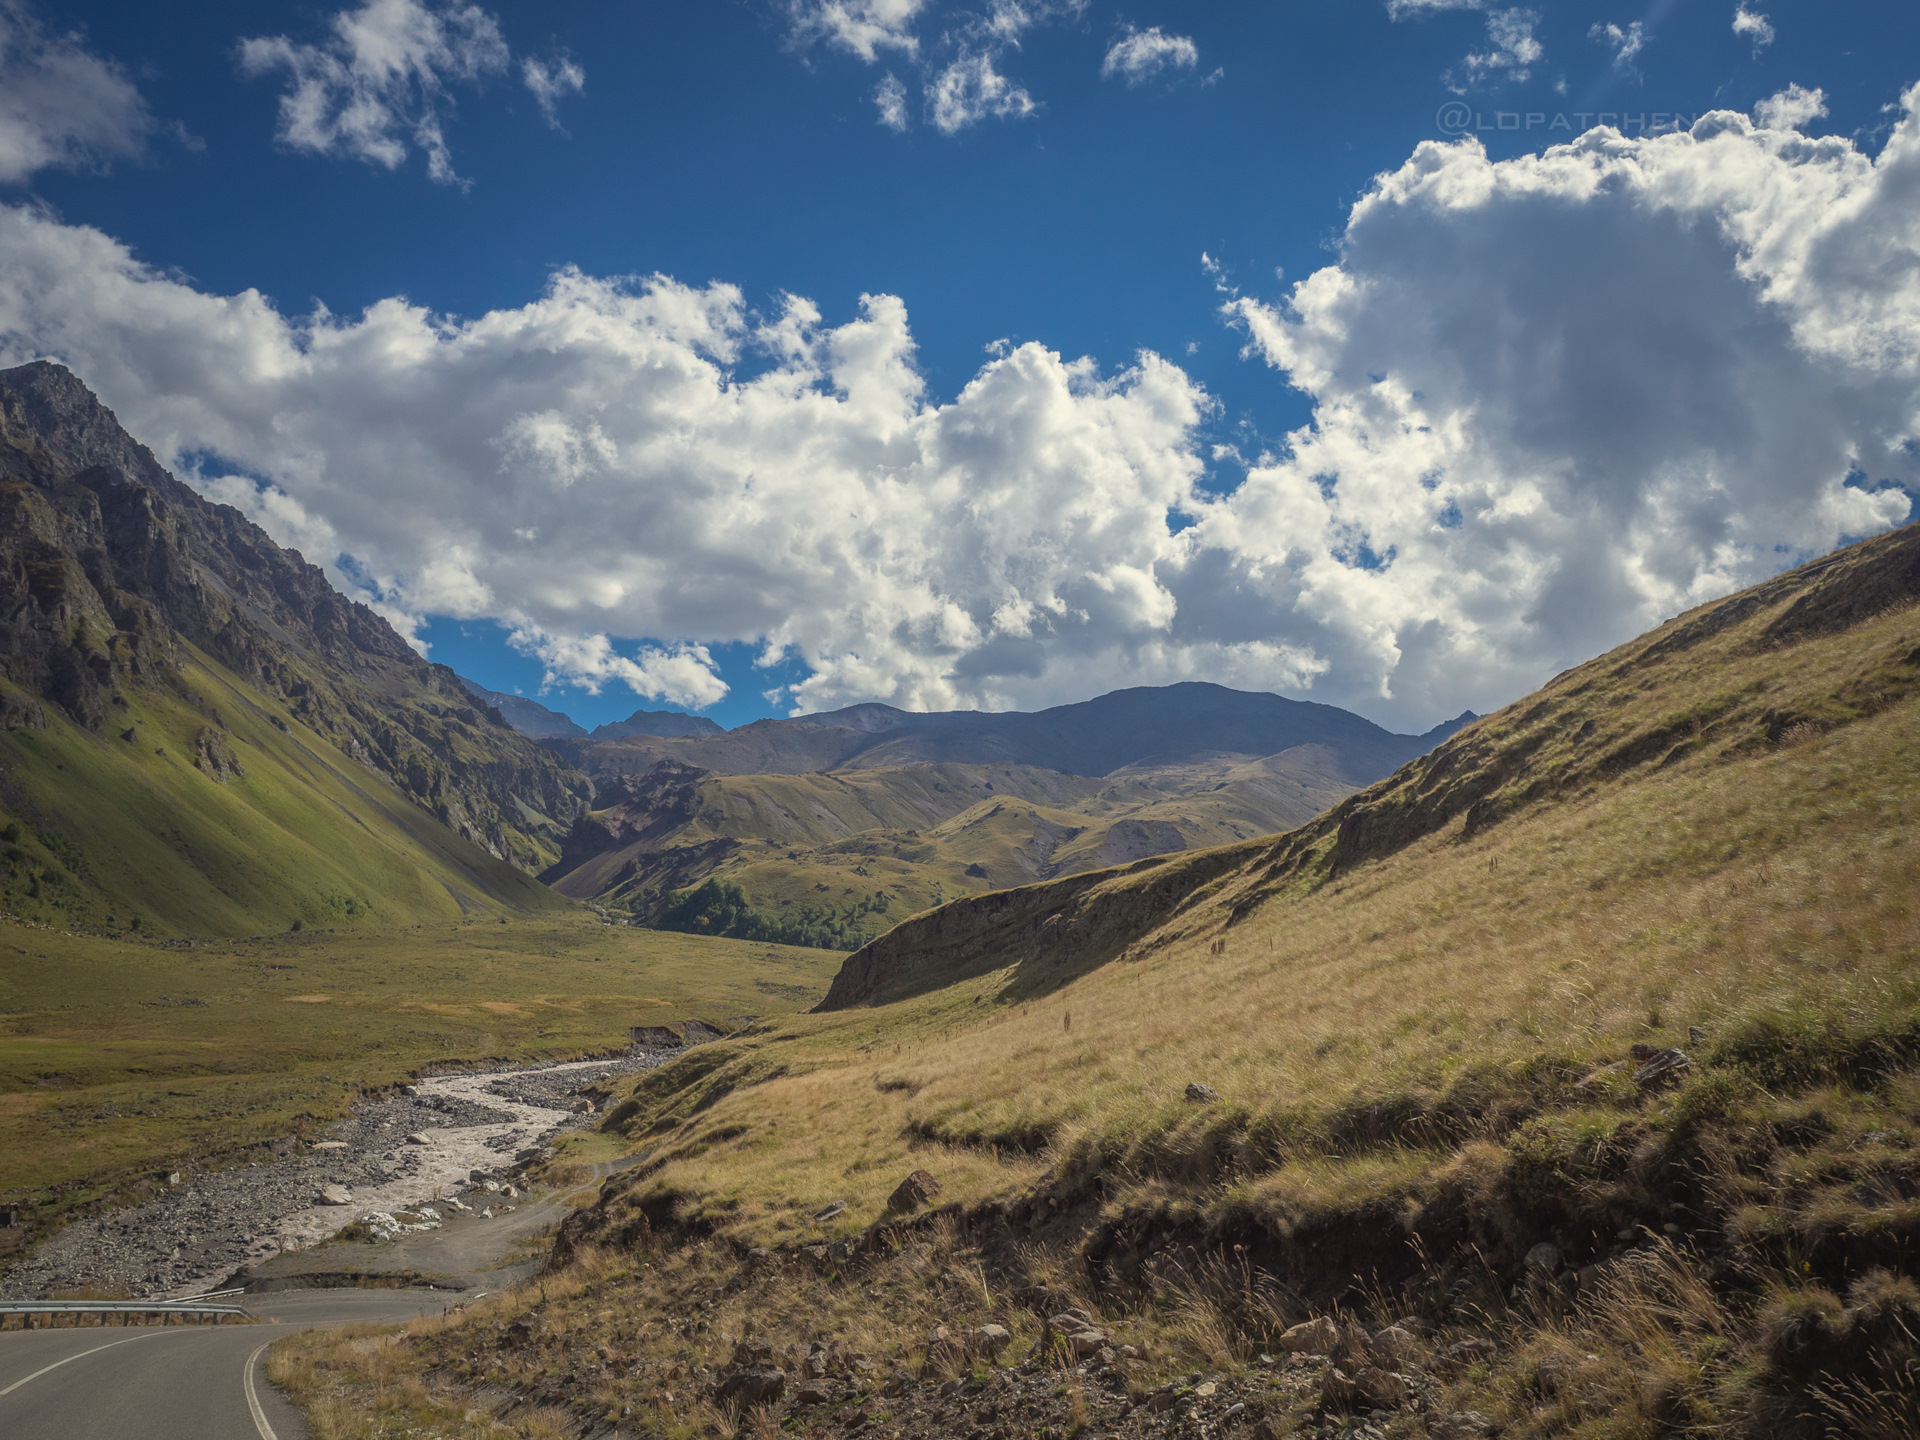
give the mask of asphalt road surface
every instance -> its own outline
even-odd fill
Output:
[[[361,1322],[395,1323],[440,1311],[455,1298],[439,1291],[352,1289],[284,1291],[247,1297],[241,1302],[265,1324],[101,1327],[0,1333],[0,1435],[9,1440],[305,1440],[309,1433],[298,1414],[265,1379],[262,1366],[266,1346],[293,1331]]]

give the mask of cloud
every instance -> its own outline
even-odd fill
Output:
[[[1029,91],[997,72],[992,52],[971,52],[964,50],[929,82],[926,89],[930,122],[949,135],[987,118],[1014,119],[1030,116],[1037,107]]]
[[[1530,78],[1532,66],[1544,58],[1544,49],[1533,32],[1540,18],[1538,11],[1521,8],[1488,10],[1487,18],[1488,51],[1468,54],[1463,61],[1468,85],[1477,84],[1492,76],[1522,82]]]
[[[1755,59],[1763,48],[1773,43],[1776,37],[1774,28],[1766,16],[1749,10],[1743,5],[1736,9],[1732,25],[1733,33],[1751,38]]]
[[[548,125],[556,129],[560,128],[557,112],[558,102],[567,96],[584,91],[585,77],[583,69],[567,55],[561,54],[548,62],[528,56],[521,63],[522,82],[534,96]]]
[[[876,88],[873,99],[879,113],[881,125],[902,133],[910,127],[910,121],[907,108],[907,92],[905,87],[893,74],[888,73]]]
[[[1544,59],[1544,48],[1534,32],[1541,18],[1538,11],[1526,8],[1500,8],[1488,5],[1487,0],[1388,0],[1389,20],[1415,19],[1439,12],[1468,11],[1485,12],[1488,50],[1466,54],[1460,65],[1463,75],[1450,69],[1443,79],[1459,93],[1491,80],[1509,79],[1521,83],[1531,78],[1531,67]]]
[[[1633,62],[1646,45],[1648,38],[1643,22],[1636,21],[1623,28],[1617,24],[1595,24],[1588,30],[1588,39],[1606,45],[1613,50],[1613,68],[1623,75],[1639,78],[1639,71]]]
[[[798,297],[759,315],[732,286],[561,273],[527,304],[458,320],[391,298],[355,316],[283,314],[259,294],[211,295],[142,264],[112,238],[29,207],[0,207],[0,360],[65,359],[168,461],[213,456],[186,477],[302,546],[405,624],[429,614],[500,619],[556,678],[700,705],[722,693],[709,647],[744,642],[805,672],[782,701],[806,710],[873,698],[913,708],[1039,706],[1125,686],[1197,677],[1345,703],[1403,730],[1497,703],[1679,610],[1908,516],[1920,449],[1920,125],[1908,112],[1878,152],[1717,111],[1685,133],[1629,138],[1604,129],[1543,153],[1494,163],[1476,143],[1423,144],[1353,205],[1333,261],[1276,297],[1225,296],[1252,359],[1307,396],[1313,419],[1267,454],[1247,453],[1237,487],[1208,476],[1216,405],[1178,364],[1148,353],[1110,369],[1029,343],[998,348],[956,395],[928,394],[903,303],[873,294],[837,323]]]
[[[390,169],[398,168],[415,148],[425,155],[430,177],[440,183],[460,183],[444,133],[443,115],[453,108],[452,87],[507,73],[512,55],[494,16],[476,5],[450,0],[436,8],[429,0],[367,0],[359,9],[334,13],[329,38],[320,44],[300,44],[283,35],[256,37],[241,41],[238,60],[249,76],[285,73],[290,87],[280,100],[277,139],[289,148],[320,155],[345,156]],[[551,61],[524,60],[521,75],[549,123],[558,127],[554,107],[561,97],[584,87],[584,72],[563,55]]]
[[[1123,75],[1130,86],[1140,84],[1169,68],[1196,68],[1198,61],[1198,50],[1189,37],[1165,34],[1155,25],[1145,30],[1129,29],[1107,52],[1100,72],[1105,79]]]
[[[1797,130],[1814,119],[1825,117],[1829,112],[1824,91],[1818,88],[1808,90],[1796,84],[1790,84],[1786,89],[1759,102],[1754,109],[1755,120],[1764,129]]]
[[[912,33],[912,26],[927,7],[927,0],[788,0],[787,9],[793,41],[803,47],[822,42],[874,64],[882,50],[893,49],[910,57],[918,53],[919,42]]]
[[[0,184],[21,184],[41,169],[103,170],[113,160],[138,158],[155,126],[143,99],[119,66],[88,51],[80,34],[51,32],[18,0],[0,0]]]

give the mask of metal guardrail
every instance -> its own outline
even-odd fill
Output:
[[[198,1319],[253,1318],[242,1306],[199,1303],[196,1297],[192,1300],[108,1301],[44,1301],[0,1302],[0,1317],[11,1315],[31,1316],[38,1315],[183,1315]]]

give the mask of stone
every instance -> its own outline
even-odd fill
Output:
[[[351,1190],[346,1186],[334,1184],[320,1186],[316,1196],[317,1203],[328,1206],[346,1206],[352,1203]]]
[[[411,1133],[406,1138],[405,1144],[420,1146],[427,1146],[432,1143],[426,1135],[419,1133]]]
[[[1542,1242],[1532,1247],[1526,1254],[1524,1262],[1527,1272],[1532,1275],[1551,1276],[1560,1270],[1563,1260],[1562,1253],[1557,1246],[1549,1242]]]
[[[1369,1346],[1376,1357],[1395,1363],[1400,1363],[1417,1353],[1419,1345],[1418,1337],[1402,1326],[1397,1324],[1383,1329],[1373,1336]]]
[[[1096,1328],[1093,1318],[1084,1310],[1077,1308],[1069,1308],[1051,1317],[1047,1322],[1047,1328],[1051,1331],[1059,1333],[1069,1333]]]
[[[1375,1367],[1367,1367],[1354,1377],[1359,1400],[1374,1409],[1398,1409],[1407,1403],[1411,1395],[1411,1388],[1402,1376],[1394,1372]]]
[[[1637,1067],[1633,1075],[1634,1083],[1644,1089],[1651,1089],[1669,1083],[1677,1083],[1692,1067],[1692,1062],[1684,1052],[1677,1049],[1663,1049],[1655,1052]]]
[[[1689,1025],[1689,1042],[1697,1046],[1704,1044],[1707,1038],[1707,1032],[1701,1027],[1697,1025]]]
[[[316,1141],[311,1145],[310,1149],[317,1152],[328,1152],[343,1151],[349,1148],[346,1141]]]
[[[749,1408],[776,1403],[784,1394],[787,1375],[780,1369],[757,1364],[752,1366],[730,1367],[724,1372],[714,1391],[715,1400],[724,1405],[733,1405],[744,1411]]]
[[[1497,1347],[1489,1340],[1476,1337],[1460,1341],[1448,1347],[1442,1354],[1442,1358],[1455,1365],[1466,1365],[1480,1362],[1492,1357]]]
[[[1434,1440],[1477,1440],[1492,1433],[1492,1423],[1486,1416],[1474,1411],[1455,1411],[1429,1421],[1429,1432]]]
[[[916,1169],[903,1180],[889,1198],[889,1208],[898,1211],[910,1211],[931,1202],[940,1192],[939,1184],[933,1175],[923,1169]]]
[[[1185,1089],[1185,1097],[1189,1102],[1205,1104],[1215,1102],[1220,1098],[1217,1091],[1211,1087],[1198,1082],[1190,1082]]]
[[[1006,1328],[996,1324],[985,1324],[973,1331],[971,1337],[973,1352],[995,1358],[1012,1343],[1012,1335]]]
[[[813,1223],[824,1223],[832,1220],[844,1213],[848,1207],[846,1202],[842,1200],[834,1200],[813,1215]]]
[[[1206,1382],[1196,1387],[1194,1392],[1196,1399],[1211,1399],[1217,1392],[1218,1388],[1215,1382]]]
[[[1277,1343],[1280,1349],[1291,1353],[1326,1356],[1332,1354],[1341,1339],[1338,1327],[1327,1316],[1317,1318],[1292,1327],[1281,1335]]]
[[[824,1387],[816,1384],[806,1384],[798,1390],[795,1397],[795,1404],[805,1406],[817,1406],[830,1403],[832,1393]]]
[[[1095,1328],[1079,1331],[1066,1336],[1076,1358],[1095,1355],[1109,1343],[1110,1337],[1106,1331]]]
[[[1351,1408],[1359,1394],[1357,1382],[1337,1365],[1329,1369],[1323,1380],[1320,1398],[1320,1403],[1323,1409],[1344,1410]]]

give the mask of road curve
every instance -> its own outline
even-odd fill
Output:
[[[359,1322],[395,1323],[440,1311],[454,1298],[441,1291],[336,1289],[282,1292],[248,1297],[245,1306],[267,1325],[107,1327],[0,1333],[0,1435],[10,1440],[307,1440],[308,1431],[296,1411],[265,1380],[261,1367],[265,1346],[293,1331]]]

